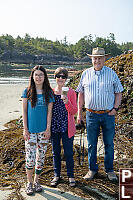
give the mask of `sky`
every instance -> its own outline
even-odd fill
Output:
[[[7,34],[12,35],[15,39],[18,35],[24,37],[26,33],[33,37],[42,37],[54,41],[58,40],[61,41],[66,36],[68,43],[74,44],[84,37],[92,34],[94,40],[97,37],[108,37],[110,33],[114,33],[115,37],[117,43],[121,44],[123,42],[133,42],[133,0],[0,0],[0,36]]]

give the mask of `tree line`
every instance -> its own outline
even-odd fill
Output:
[[[36,37],[36,38],[31,37],[29,34],[25,34],[23,38],[19,36],[17,38],[13,38],[12,36],[7,34],[5,35],[0,36],[0,61],[11,61],[14,59],[17,63],[17,59],[22,61],[27,58],[27,62],[35,61],[35,59],[42,59],[47,60],[48,58],[51,59],[60,60],[73,61],[77,61],[85,57],[86,53],[90,53],[92,52],[92,48],[99,46],[99,47],[103,47],[107,53],[111,53],[111,56],[116,56],[121,54],[128,50],[133,49],[133,42],[128,42],[120,44],[116,43],[115,39],[115,35],[111,32],[108,37],[104,38],[100,37],[95,37],[95,38],[90,34],[80,39],[76,44],[72,44],[68,43],[66,35],[63,40],[60,41],[56,40],[57,41],[48,40],[45,38]]]

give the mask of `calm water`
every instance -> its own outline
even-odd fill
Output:
[[[33,67],[33,64],[32,66],[28,65],[21,64],[19,65],[14,65],[0,64],[0,85],[3,84],[19,84],[28,83],[30,74]],[[49,72],[48,70],[48,77],[52,88],[55,84],[55,79],[53,77],[53,72]],[[46,70],[52,69],[53,70],[60,66],[54,65],[49,65],[47,66],[43,66],[47,69]],[[72,68],[72,69],[76,68],[80,69],[78,70],[86,68],[86,66],[82,67],[83,66],[64,66],[67,68]]]
[[[0,65],[0,85],[5,84],[28,84],[29,80],[29,75],[30,77],[31,70],[33,67],[34,66],[22,65],[16,65],[18,66],[12,65],[7,65],[4,64]],[[53,86],[54,88],[55,83],[55,79],[53,78],[53,74],[49,73],[48,74],[49,80],[52,88]],[[55,69],[59,66],[54,67],[56,66],[43,66],[47,69],[52,68],[50,69]]]
[[[14,64],[10,65],[4,64],[0,64],[0,85],[5,84],[19,84],[28,83],[30,74],[33,67],[33,64],[32,66],[28,65],[21,64],[15,65]],[[55,84],[55,80],[53,76],[53,72],[49,72],[48,70],[48,77],[52,88]],[[60,66],[54,65],[48,65],[44,66],[46,70],[53,69],[51,70],[55,70],[55,69]],[[72,68],[72,69],[76,68],[80,69],[78,70],[86,68],[86,66],[63,66],[67,68]]]

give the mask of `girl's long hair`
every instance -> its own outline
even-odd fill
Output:
[[[30,77],[29,85],[28,88],[27,93],[27,97],[31,102],[31,104],[32,108],[36,106],[37,100],[37,95],[35,83],[33,77],[35,71],[38,70],[42,71],[44,74],[44,80],[42,88],[43,99],[45,99],[45,103],[48,104],[50,99],[50,98],[54,98],[54,96],[52,88],[51,89],[50,85],[47,75],[46,71],[42,66],[38,65],[36,66],[32,69],[32,71]]]

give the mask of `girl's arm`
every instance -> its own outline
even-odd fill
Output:
[[[28,130],[27,123],[27,98],[22,98],[22,113],[23,123],[24,131],[23,132],[24,140],[28,140],[30,138],[30,134]]]
[[[47,119],[47,127],[44,133],[44,138],[48,140],[50,138],[51,134],[51,124],[52,116],[52,112],[53,102],[51,102],[48,104],[48,108]]]

